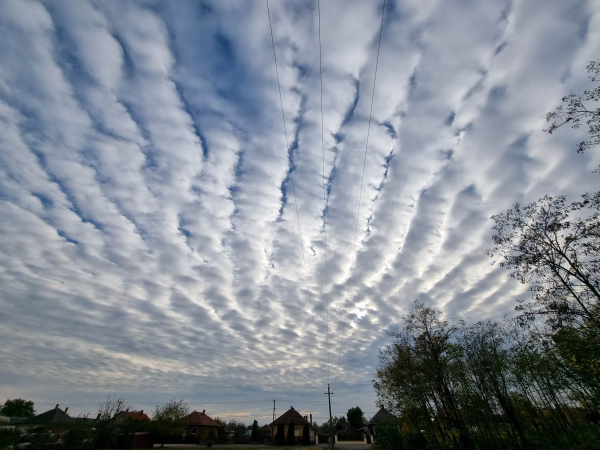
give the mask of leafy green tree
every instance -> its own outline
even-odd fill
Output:
[[[340,417],[334,416],[332,419],[325,422],[321,425],[320,429],[326,433],[330,433],[332,427],[335,433],[337,432],[345,430],[349,427],[347,419],[344,416]]]
[[[161,440],[161,448],[163,447],[166,440],[170,438],[174,438],[182,435],[185,427],[183,420],[189,413],[189,408],[183,399],[177,400],[174,398],[164,405],[157,405],[153,417],[153,427]]]
[[[350,408],[347,413],[347,420],[349,425],[353,431],[357,432],[361,428],[365,427],[366,421],[364,415],[360,407],[356,406],[357,407]]]
[[[392,420],[387,420],[377,423],[377,444],[385,450],[402,450],[403,446],[402,441],[402,437],[396,422]]]
[[[35,415],[34,402],[25,400],[20,398],[18,399],[7,399],[6,401],[0,410],[0,414],[10,417],[31,417]]]

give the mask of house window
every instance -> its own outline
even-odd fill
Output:
[[[195,435],[197,430],[196,426],[195,428],[194,426],[191,431],[191,434]]]

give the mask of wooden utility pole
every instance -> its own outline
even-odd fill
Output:
[[[275,407],[275,398],[273,401],[273,414],[272,431],[272,443],[274,440],[274,433],[275,423],[274,425],[275,419],[276,410]]]
[[[328,383],[328,389],[326,393],[324,394],[328,395],[329,408],[330,422],[330,449],[332,449],[333,450],[335,438],[334,437],[334,429],[332,417],[331,404],[331,395],[334,395],[333,394],[330,389],[330,385]]]

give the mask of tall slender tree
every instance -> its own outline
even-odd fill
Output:
[[[295,445],[295,426],[293,422],[288,425],[287,444],[288,445],[292,446]]]

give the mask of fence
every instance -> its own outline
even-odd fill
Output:
[[[344,435],[338,434],[337,437],[338,442],[351,441],[362,441],[365,439],[364,438],[363,434],[348,435]]]

